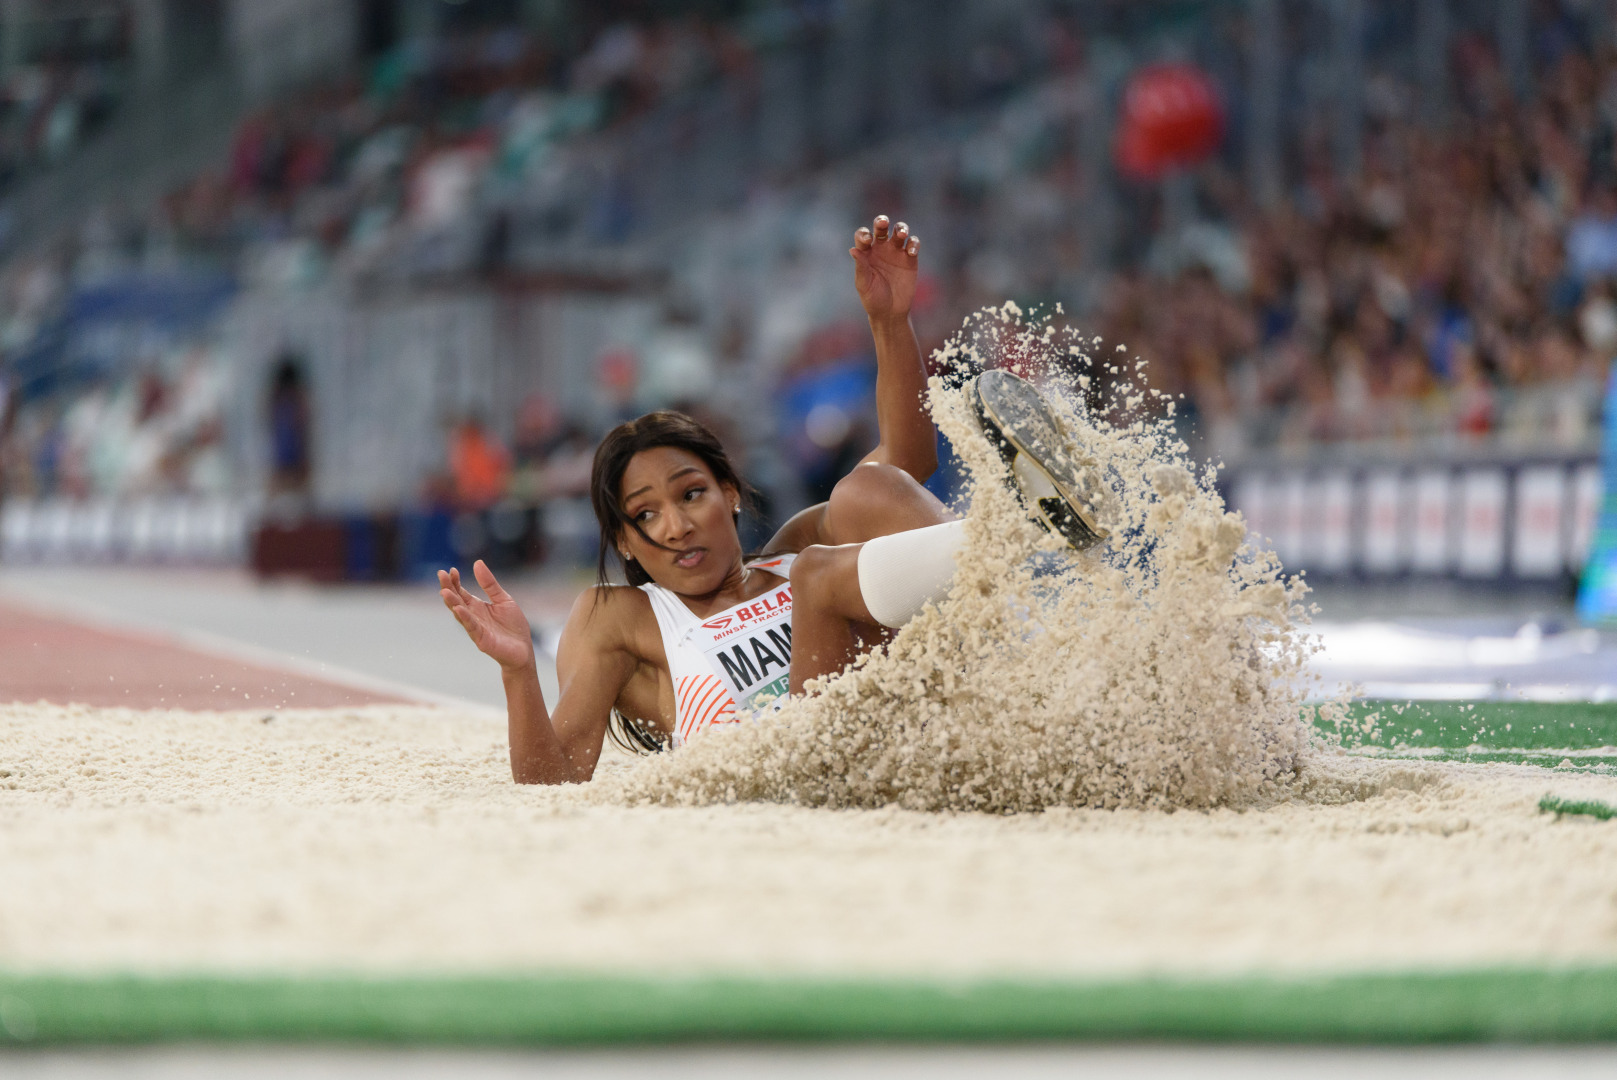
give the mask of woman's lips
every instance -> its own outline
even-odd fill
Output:
[[[676,566],[686,569],[694,568],[701,562],[707,552],[705,548],[694,548],[679,555],[674,561]]]

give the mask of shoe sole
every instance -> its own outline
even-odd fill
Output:
[[[1074,549],[1083,550],[1109,539],[1110,533],[1096,524],[1091,513],[1075,493],[1081,488],[1063,428],[1038,390],[1025,380],[1007,371],[989,370],[973,378],[967,388],[984,433],[1005,460],[1031,519],[1049,531],[1064,538]]]

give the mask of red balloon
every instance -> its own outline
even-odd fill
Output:
[[[1123,173],[1140,180],[1157,180],[1168,171],[1201,164],[1215,153],[1224,135],[1225,116],[1215,85],[1202,71],[1190,64],[1168,63],[1145,66],[1134,74],[1125,89],[1116,143],[1116,160]]]

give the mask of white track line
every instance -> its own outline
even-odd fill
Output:
[[[0,602],[50,618],[67,619],[91,628],[135,635],[160,644],[179,646],[201,654],[319,680],[359,691],[389,695],[410,701],[477,713],[500,713],[488,705],[315,660],[311,660],[193,628],[151,623],[112,609],[81,600],[57,598],[47,600],[13,588],[0,589]]]

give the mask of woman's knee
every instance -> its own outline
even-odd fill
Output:
[[[789,573],[793,594],[794,607],[803,606],[822,612],[851,618],[857,616],[858,572],[858,545],[812,545],[797,554]]]
[[[813,595],[817,588],[834,570],[836,548],[825,545],[812,545],[798,552],[789,570],[789,578],[795,599],[804,595]]]
[[[925,491],[910,474],[894,466],[882,463],[868,462],[857,465],[834,486],[830,498],[832,505],[857,501],[913,498],[916,493]]]
[[[827,509],[827,523],[837,543],[859,543],[879,535],[935,524],[951,517],[941,502],[906,472],[894,466],[878,463],[864,463],[855,467],[834,486]]]

